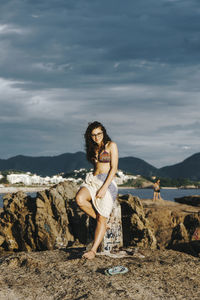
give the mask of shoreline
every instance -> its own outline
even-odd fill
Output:
[[[10,187],[0,187],[0,194],[15,193],[19,191],[22,191],[26,193],[27,191],[27,193],[43,191],[50,188],[52,186],[26,186],[28,187],[24,186],[18,187],[12,186],[8,186]]]
[[[54,185],[36,186],[6,186],[0,185],[0,194],[13,193],[15,193],[19,191],[28,192],[37,192],[42,191],[48,189],[49,189]],[[118,186],[119,191],[120,190],[131,189],[138,189],[153,190],[153,188],[138,188],[131,186]],[[168,187],[161,187],[162,190],[167,189],[176,190],[181,189],[179,190],[186,189],[199,189],[197,188],[186,188]]]
[[[199,189],[200,188],[194,187],[190,187],[186,188],[188,187],[183,188],[173,187],[162,187],[159,189],[164,189],[179,190],[186,190],[191,189],[191,190],[195,189]],[[118,186],[118,189],[141,189],[150,190],[152,189],[153,191],[153,188],[147,188],[149,187],[145,188],[139,188],[126,186],[128,187],[124,186]]]
[[[133,187],[129,186],[131,187],[127,186],[128,187],[124,186],[118,186],[118,189],[142,189],[149,190],[153,190],[153,188],[139,188]],[[160,189],[178,189],[180,188],[174,187],[163,187]]]

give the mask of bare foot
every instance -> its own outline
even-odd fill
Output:
[[[96,257],[96,252],[92,250],[89,251],[85,253],[84,253],[82,257],[88,259],[94,259],[95,255]]]

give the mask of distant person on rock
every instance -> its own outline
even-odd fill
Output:
[[[160,179],[159,179],[155,182],[154,187],[153,201],[161,200],[160,189]]]
[[[80,208],[97,222],[95,231],[94,240],[92,247],[88,252],[84,253],[83,257],[89,259],[93,259],[102,240],[103,240],[107,227],[107,222],[112,210],[114,202],[116,199],[118,192],[117,186],[114,179],[118,166],[118,149],[116,143],[113,142],[108,135],[104,126],[96,121],[89,124],[84,136],[85,138],[86,151],[87,159],[93,164],[94,168],[93,173],[88,173],[85,182],[81,187],[76,196],[76,201]]]

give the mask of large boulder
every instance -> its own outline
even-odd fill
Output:
[[[176,227],[179,223],[183,222],[184,216],[183,214],[182,214],[173,207],[168,207],[162,206],[161,202],[160,201],[160,205],[151,206],[147,207],[144,208],[145,213],[145,217],[149,220],[150,227],[155,236],[157,240],[157,243],[159,248],[163,248],[167,247],[171,240],[172,233],[175,226]]]
[[[34,227],[31,216],[31,210],[29,211],[32,207],[31,198],[22,192],[18,192],[14,194],[7,194],[4,198],[4,209],[0,216],[0,247],[6,250],[27,250],[31,247],[34,250],[33,244],[29,245],[30,235],[27,240],[27,235],[30,230],[30,227]],[[34,228],[30,231],[33,232]],[[34,213],[32,210],[32,214]]]
[[[124,246],[128,246],[130,245],[140,247],[153,249],[157,248],[157,242],[154,234],[150,226],[149,222],[145,216],[144,210],[140,199],[129,194],[118,197],[121,206],[122,214],[122,218],[123,238]]]
[[[157,240],[158,247],[161,248],[173,249],[186,252],[192,254],[196,256],[200,254],[200,234],[196,234],[196,237],[194,234],[200,226],[200,211],[198,207],[194,207],[182,204],[175,203],[170,201],[165,201],[157,203],[153,202],[150,200],[142,201],[144,206],[145,215],[149,222],[152,230]]]
[[[4,198],[4,206],[0,218],[0,249],[4,250],[17,251],[24,250],[28,251],[33,250],[40,250],[53,249],[67,246],[70,241],[74,241],[74,236],[70,231],[69,220],[67,212],[67,203],[74,199],[76,193],[78,188],[76,184],[68,182],[64,182],[60,184],[42,192],[38,192],[36,197],[33,198],[22,192],[18,192],[13,194],[7,194]]]
[[[53,249],[57,248],[66,247],[70,241],[74,241],[74,235],[70,232],[68,215],[67,212],[67,202],[74,198],[77,191],[77,187],[72,185],[65,183],[60,184],[55,187],[45,191],[38,193],[36,200],[36,209],[34,222],[35,226],[35,240],[36,248],[41,250],[48,249]]]
[[[176,202],[189,205],[194,206],[196,206],[200,207],[200,195],[194,195],[190,196],[186,196],[178,198],[173,199],[176,201],[174,202]]]
[[[195,213],[197,214],[189,214],[184,217],[183,222],[181,222],[176,226],[174,228],[172,232],[171,239],[169,243],[167,248],[184,252],[191,254],[195,256],[199,256],[200,254],[200,234],[199,236],[200,230],[200,214]]]

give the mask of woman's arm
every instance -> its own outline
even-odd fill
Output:
[[[118,149],[116,143],[112,142],[110,144],[110,153],[111,157],[110,168],[108,175],[104,183],[97,193],[96,197],[102,198],[104,197],[106,192],[116,173],[118,168]]]

